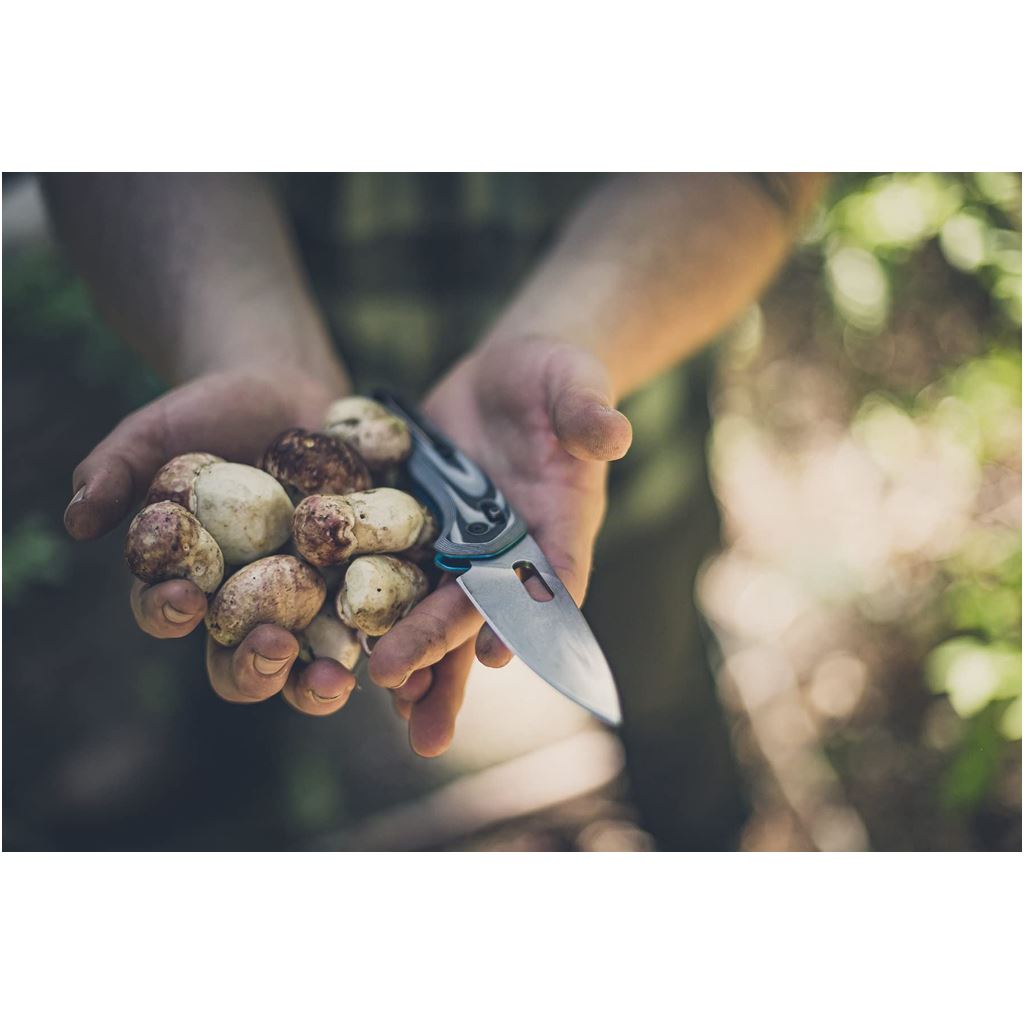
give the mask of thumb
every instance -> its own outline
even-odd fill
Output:
[[[120,423],[75,469],[72,480],[74,495],[65,512],[64,521],[68,533],[76,540],[95,539],[112,529],[142,497],[149,482],[168,457],[163,440],[163,418],[158,401],[133,414]]]
[[[200,377],[173,390],[124,419],[77,467],[73,476],[73,498],[65,513],[65,526],[72,537],[81,540],[97,538],[114,527],[144,495],[155,473],[172,457],[190,451],[212,452],[231,461],[254,462],[267,443],[286,427],[316,424],[331,395],[324,381],[274,365],[259,371],[213,374]]]
[[[566,347],[555,352],[550,359],[546,383],[549,411],[553,428],[564,449],[576,458],[583,460],[608,461],[620,459],[627,453],[632,440],[632,427],[627,418],[615,409],[606,370],[595,357],[582,350]]]

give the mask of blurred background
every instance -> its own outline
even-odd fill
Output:
[[[616,633],[649,629],[651,645],[669,644],[678,619],[705,631],[710,701],[724,718],[720,737],[685,701],[665,712],[654,695],[626,699],[627,727],[621,738],[599,726],[517,664],[498,672],[476,667],[452,752],[432,763],[412,756],[386,695],[364,682],[343,713],[325,720],[305,720],[277,701],[239,709],[219,702],[203,681],[201,638],[160,644],[133,628],[119,531],[95,545],[73,546],[60,523],[75,463],[124,415],[163,388],[99,321],[80,282],[52,240],[36,180],[27,174],[3,178],[3,626],[4,847],[8,849],[400,849],[619,850],[737,848],[752,850],[1018,850],[1021,845],[1021,176],[988,173],[841,175],[770,292],[702,358],[632,397],[624,408],[636,425],[636,450],[613,470],[611,508],[587,610],[626,692],[645,667],[623,660]],[[660,530],[695,538],[678,556],[680,590],[653,614],[626,621],[609,590],[633,591]],[[701,439],[695,452],[663,443],[683,393],[689,395]],[[700,517],[683,500],[708,484],[719,514]]]

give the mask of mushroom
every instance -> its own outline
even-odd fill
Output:
[[[357,451],[342,439],[324,434],[298,429],[284,431],[269,445],[262,458],[261,468],[280,482],[296,501],[309,494],[344,494],[369,488],[372,483],[369,470]]]
[[[217,593],[209,605],[206,622],[210,637],[223,646],[236,646],[257,624],[272,623],[291,631],[303,630],[310,624],[326,599],[326,585],[315,569],[296,558],[286,555],[275,555],[255,561],[234,573]]]
[[[411,436],[407,424],[378,402],[361,396],[349,396],[331,403],[325,418],[325,432],[346,442],[356,449],[375,475],[398,465],[407,459],[411,450]]]
[[[194,514],[218,542],[227,564],[243,565],[277,551],[289,538],[294,509],[285,491],[273,477],[254,467],[232,463],[213,463],[201,469],[195,479],[193,490]]]
[[[429,587],[425,574],[416,566],[399,558],[387,555],[369,555],[354,559],[348,568],[336,599],[336,608],[339,620],[369,637],[382,636],[417,603],[425,596]]]
[[[173,579],[188,579],[208,595],[216,591],[223,577],[224,561],[221,550],[216,541],[195,516],[176,502],[165,500],[144,507],[134,518],[126,535],[125,556],[131,572],[144,582],[155,583]]]
[[[362,652],[362,648],[357,634],[338,619],[335,609],[326,603],[306,628],[296,635],[300,645],[300,657],[305,661],[311,661],[317,658],[331,658],[350,670],[354,668]]]
[[[275,552],[289,539],[293,510],[291,501],[281,485],[270,475],[252,466],[227,462],[207,453],[189,453],[175,457],[162,467],[154,479],[147,495],[147,505],[154,500],[172,500],[192,512],[218,543],[227,564],[242,565]]]
[[[423,524],[418,535],[412,545],[400,553],[402,558],[419,564],[432,563],[435,555],[434,544],[437,538],[439,531],[437,520],[431,511],[425,506],[421,505],[423,517]]]
[[[203,468],[211,464],[224,462],[224,460],[213,454],[201,452],[184,453],[173,458],[162,467],[153,479],[144,502],[148,505],[167,500],[175,502],[195,513],[192,495],[196,476]]]
[[[382,552],[401,552],[414,545],[424,529],[427,510],[409,494],[392,488],[377,488],[344,496],[312,495],[303,500],[296,509],[293,524],[293,539],[298,550],[305,559],[318,567],[338,565],[354,555]]]

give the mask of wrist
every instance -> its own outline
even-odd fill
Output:
[[[246,308],[199,319],[191,324],[184,324],[183,340],[177,347],[173,374],[179,381],[217,373],[250,372],[269,378],[276,378],[337,397],[351,391],[351,384],[342,362],[334,350],[325,326],[313,310],[282,308],[280,304],[251,303]]]

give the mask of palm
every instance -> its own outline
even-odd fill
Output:
[[[283,430],[294,427],[318,427],[323,411],[331,396],[307,376],[276,371],[272,373],[227,373],[205,377],[169,393],[156,405],[141,412],[148,413],[159,407],[160,416],[150,415],[149,420],[154,442],[167,458],[185,451],[210,450],[227,459],[255,464],[270,440]]]
[[[558,438],[545,398],[544,360],[529,359],[511,368],[503,357],[458,368],[436,388],[426,402],[426,411],[463,451],[480,464],[525,518],[532,533],[578,602],[582,600],[589,563],[589,552],[604,513],[607,464],[602,461],[587,461],[570,455]]]
[[[190,451],[208,451],[233,461],[255,463],[268,442],[286,427],[317,425],[331,396],[316,379],[277,368],[272,371],[224,373],[207,376],[175,389],[125,419],[75,470],[72,489],[81,497],[83,489],[88,500],[72,502],[65,519],[68,529],[78,539],[90,539],[110,530],[143,495],[156,471],[173,456]]]

